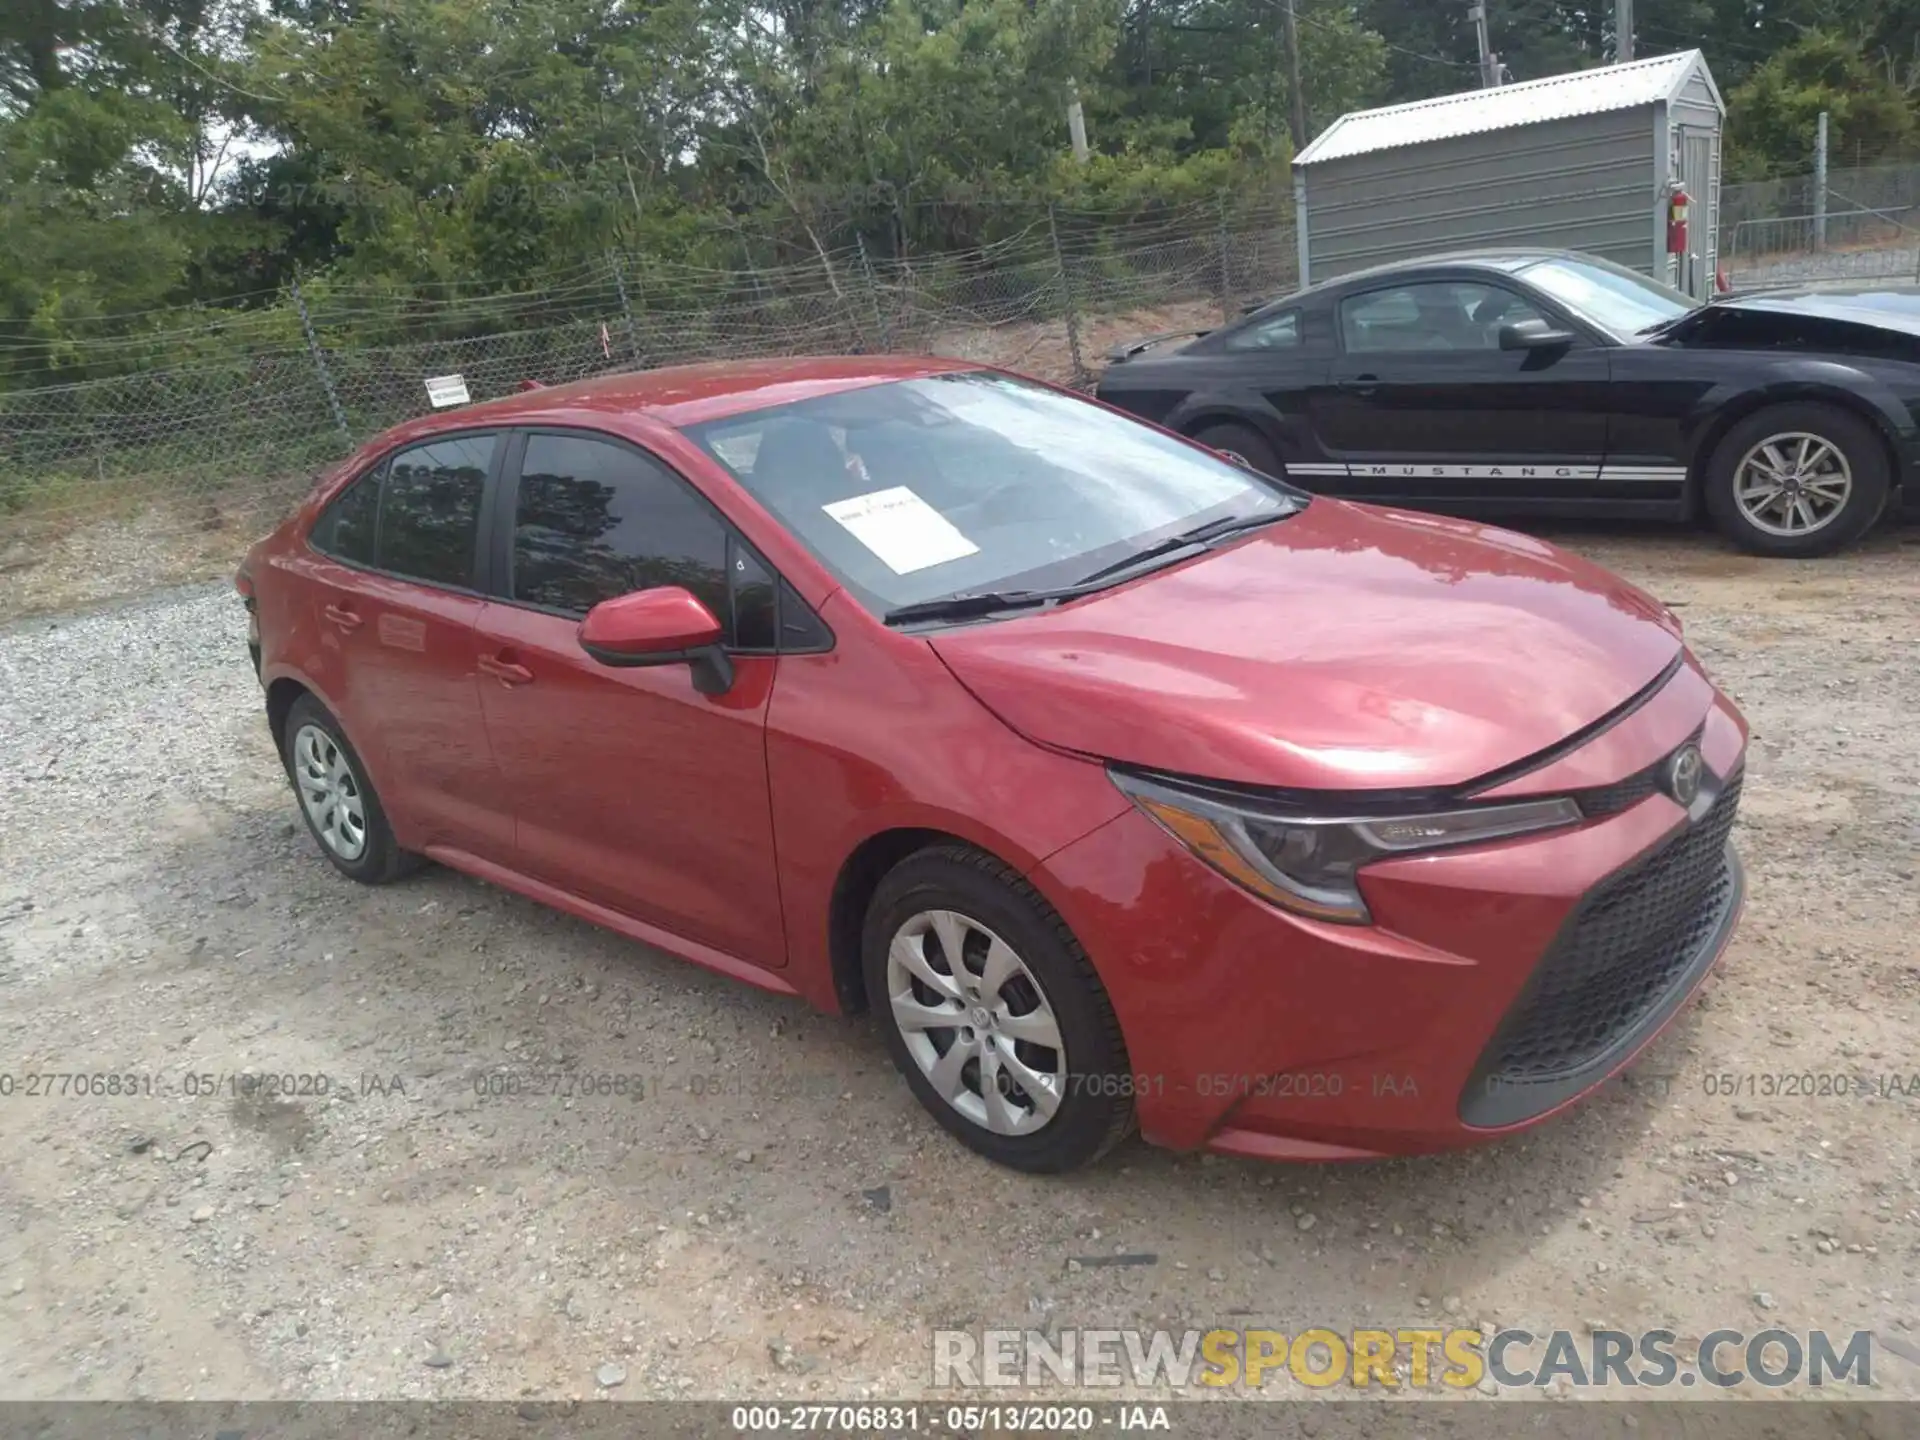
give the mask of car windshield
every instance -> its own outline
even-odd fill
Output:
[[[951,596],[1057,588],[1080,582],[1123,562],[1201,524],[1284,517],[1305,505],[1308,497],[1145,425],[1050,388],[997,373],[963,372],[891,382],[792,403],[689,428],[688,432],[877,614]]]
[[[1622,340],[1662,326],[1699,307],[1700,302],[1674,289],[1625,268],[1584,260],[1552,258],[1529,265],[1520,272],[1527,280],[1583,318]]]

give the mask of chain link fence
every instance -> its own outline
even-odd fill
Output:
[[[1878,280],[1920,283],[1920,165],[1909,162],[1830,171],[1823,202],[1810,175],[1722,187],[1719,259],[1732,288],[1742,289],[1825,281]]]
[[[925,352],[1003,366],[1086,389],[1112,345],[1149,332],[1206,327],[1294,284],[1297,273],[1291,210],[1283,201],[1216,201],[1192,205],[1147,220],[1047,209],[1015,235],[968,251],[897,258],[872,255],[859,243],[780,263],[717,270],[612,251],[521,291],[436,297],[313,278],[261,309],[169,311],[141,332],[45,342],[46,354],[16,344],[0,355],[0,379],[10,364],[109,374],[65,384],[0,391],[0,616],[47,610],[227,572],[247,543],[270,527],[323,471],[388,426],[429,410],[424,380],[458,372],[476,401],[506,395],[528,379],[548,384],[687,361],[817,353]],[[1800,179],[1725,187],[1719,253],[1735,287],[1853,278],[1920,281],[1920,164],[1833,171],[1823,217]]]
[[[124,374],[0,394],[0,614],[47,610],[229,571],[245,545],[273,524],[329,466],[386,427],[429,410],[425,379],[458,372],[476,401],[509,394],[530,378],[546,384],[697,360],[821,353],[927,352],[1002,366],[1086,389],[1112,345],[1148,332],[1213,325],[1250,302],[1284,292],[1298,273],[1290,212],[1276,204],[1190,206],[1150,223],[1112,224],[1112,217],[1050,211],[1014,237],[973,251],[900,259],[871,257],[860,244],[780,267],[711,270],[611,252],[526,292],[434,300],[311,279],[271,309],[244,313],[190,312],[143,335],[67,343],[66,363],[128,366]]]

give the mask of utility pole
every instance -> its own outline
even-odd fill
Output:
[[[1296,156],[1305,146],[1308,138],[1304,95],[1302,87],[1295,0],[1282,0],[1283,32],[1288,68],[1289,94],[1289,124],[1292,146]]]
[[[1626,63],[1634,58],[1632,22],[1632,0],[1615,0],[1615,25],[1616,29],[1614,53],[1615,63]]]
[[[1481,88],[1491,88],[1501,83],[1500,65],[1497,57],[1490,49],[1489,28],[1484,0],[1478,0],[1469,7],[1468,17],[1475,25]]]
[[[1815,250],[1824,250],[1826,242],[1828,191],[1829,114],[1824,110],[1818,114],[1814,155],[1813,196],[1813,242]]]

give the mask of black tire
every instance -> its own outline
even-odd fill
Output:
[[[1712,453],[1703,476],[1705,507],[1719,530],[1741,548],[1758,555],[1793,558],[1827,555],[1855,542],[1872,527],[1887,503],[1892,471],[1887,448],[1878,432],[1866,421],[1841,407],[1815,402],[1797,402],[1767,407],[1733,425]],[[1851,475],[1851,487],[1842,506],[1816,528],[1797,534],[1774,534],[1745,513],[1735,496],[1737,473],[1750,451],[1773,436],[1803,434],[1820,438],[1840,452]]]
[[[1271,444],[1261,435],[1249,426],[1233,423],[1220,423],[1202,427],[1192,438],[1244,464],[1249,468],[1274,478],[1285,479],[1284,470]]]
[[[302,695],[291,705],[282,730],[282,756],[302,816],[321,853],[345,876],[363,884],[385,884],[412,872],[424,864],[423,858],[399,848],[378,796],[367,777],[363,763],[336,719],[312,695]],[[364,842],[356,854],[343,854],[323,833],[301,792],[299,742],[304,731],[321,731],[335,748],[356,793],[363,819]]]
[[[981,851],[955,843],[915,852],[884,877],[870,902],[863,929],[863,962],[868,996],[888,1049],[918,1099],[943,1126],[972,1149],[994,1161],[1030,1173],[1060,1173],[1094,1163],[1127,1136],[1135,1125],[1126,1048],[1112,1005],[1087,956],[1060,916],[1020,874]],[[903,927],[928,911],[952,911],[990,932],[1013,950],[1038,988],[1034,999],[1051,1009],[1065,1050],[1065,1079],[1052,1117],[1027,1134],[997,1133],[952,1106],[924,1073],[894,1015],[888,980],[888,949]],[[979,952],[962,947],[972,978],[978,978]],[[977,1062],[971,1062],[974,1094],[984,1099]],[[1018,1091],[1013,1098],[1031,1117],[1039,1110]],[[937,1030],[923,1034],[939,1053]],[[955,1043],[959,1030],[948,1029],[947,1045]],[[1016,977],[1007,994],[1026,983]]]

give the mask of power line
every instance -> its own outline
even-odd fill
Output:
[[[1683,50],[1729,50],[1765,61],[1778,52],[1778,47],[1768,48],[1743,41],[1715,38],[1706,40],[1642,20],[1636,23],[1640,35],[1651,35],[1664,45],[1671,45]]]
[[[1386,49],[1413,58],[1458,69],[1473,71],[1478,69],[1476,64],[1409,48],[1388,40],[1371,31]],[[1331,32],[1344,30],[1303,11],[1296,14],[1298,22]],[[1349,35],[1355,32],[1343,31]]]
[[[269,104],[286,104],[291,98],[284,95],[263,95],[243,88],[208,69],[163,36],[156,34],[151,38],[162,47],[197,71],[206,79],[239,96]]]

